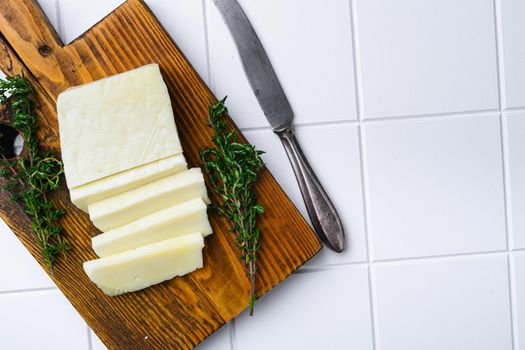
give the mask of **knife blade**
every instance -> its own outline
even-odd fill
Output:
[[[345,241],[344,230],[339,216],[333,204],[308,162],[295,136],[292,123],[294,115],[291,107],[263,46],[249,20],[237,0],[213,0],[221,15],[236,45],[245,74],[258,102],[274,132],[280,137],[295,174],[310,218],[315,231],[323,243],[336,252],[342,252],[345,247]]]

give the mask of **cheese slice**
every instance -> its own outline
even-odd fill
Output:
[[[193,233],[187,235],[155,243],[115,255],[85,262],[83,266],[88,277],[107,295],[114,296],[143,289],[170,279],[187,274],[203,266],[202,251],[204,243],[201,233]]]
[[[123,226],[99,235],[92,238],[92,246],[97,255],[101,257],[109,256],[156,242],[176,237],[195,232],[199,232],[204,236],[211,234],[212,230],[207,215],[207,206],[201,198],[196,198],[184,203],[178,204],[154,213]]]
[[[58,95],[57,106],[62,156],[68,188],[74,188],[117,173],[173,155],[182,153],[181,145],[178,137],[169,95],[158,65],[150,64],[137,69],[69,89]]]
[[[182,154],[156,161],[118,173],[72,189],[70,191],[71,200],[79,208],[87,212],[89,205],[102,200],[133,189],[154,181],[177,173],[187,169],[187,164]]]
[[[104,232],[124,225],[158,211],[194,198],[201,198],[209,202],[204,181],[200,168],[193,168],[188,170],[178,173],[137,188],[89,205],[88,209],[91,220],[97,228]]]

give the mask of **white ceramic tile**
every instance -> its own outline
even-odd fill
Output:
[[[333,125],[331,126],[308,126],[298,127],[296,131],[298,140],[322,184],[330,196],[340,215],[346,232],[347,242],[347,249],[343,254],[337,254],[326,248],[308,264],[315,265],[362,261],[366,261],[366,240],[365,236],[360,163],[357,126],[347,125]],[[266,152],[264,159],[269,169],[307,220],[309,218],[295,177],[279,138],[271,130],[256,130],[244,132],[250,142]]]
[[[505,76],[505,95],[507,107],[514,107],[525,106],[525,96],[523,92],[525,89],[525,66],[523,63],[525,60],[525,43],[522,35],[525,30],[525,2],[518,0],[498,0],[497,2],[501,9],[502,27],[502,35],[503,61]]]
[[[206,81],[208,77],[204,19],[202,1],[198,0],[146,0],[147,4],[153,12],[203,79]]]
[[[65,43],[69,43],[85,32],[125,1],[126,0],[59,0],[59,5],[60,17],[62,22],[63,36],[63,40]]]
[[[367,118],[491,109],[498,108],[497,72],[494,15],[493,10],[493,0],[429,0],[425,1],[413,0],[356,0],[357,8],[358,43],[363,87],[364,113]]]
[[[86,325],[65,297],[58,291],[46,291],[8,295],[0,295],[0,325],[1,333],[0,348],[5,349],[28,350],[40,349],[45,350],[68,350],[72,349],[79,350],[88,350],[88,337]]]
[[[515,317],[514,321],[515,331],[515,335],[518,347],[514,350],[521,350],[525,349],[525,252],[516,252],[511,255],[512,259],[511,260],[512,264],[511,269],[513,274],[514,286],[514,291],[513,291],[515,303],[514,307],[515,309]]]
[[[369,230],[375,259],[381,259],[498,250],[506,248],[500,132],[498,115],[430,118],[372,123],[365,125],[366,159],[368,173],[369,211],[370,220]]]
[[[50,22],[53,26],[56,32],[60,35],[61,35],[61,24],[59,23],[58,10],[57,12],[58,5],[56,0],[38,0],[38,2],[40,6],[48,18]]]
[[[10,291],[28,289],[55,287],[54,283],[25,248],[23,245],[2,220],[0,218],[0,276],[3,276],[0,280],[0,291]]]
[[[257,1],[241,0],[241,5],[247,14],[263,44],[294,110],[297,123],[334,120],[348,120],[356,118],[351,32],[349,0],[331,0],[330,6],[315,0],[293,0],[285,1],[275,0]],[[207,7],[212,78],[215,94],[220,97],[226,95],[230,97],[231,115],[240,127],[265,126],[267,122],[244,75],[237,52],[228,31],[212,1],[207,1]]]
[[[510,205],[508,209],[511,217],[509,226],[511,234],[511,243],[513,248],[525,248],[525,150],[525,112],[512,112],[505,115],[506,120],[507,144],[507,166],[509,170],[507,175],[510,180],[508,187]]]
[[[209,337],[203,342],[196,347],[197,350],[231,350],[230,331],[230,325],[226,325],[221,327],[218,331]]]
[[[293,275],[281,285],[261,299],[256,305],[255,316],[251,318],[246,312],[237,318],[235,334],[236,349],[266,350],[271,349],[299,349],[306,350],[329,349],[363,350],[372,349],[372,339],[367,268],[363,266],[355,266]]]
[[[377,350],[439,350],[450,349],[473,350],[512,350],[507,261],[505,254],[493,256],[429,260],[425,261],[375,264],[373,268],[373,277],[375,289],[374,305],[377,312],[376,322],[377,328]]]

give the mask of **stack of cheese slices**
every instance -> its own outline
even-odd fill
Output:
[[[203,236],[213,233],[206,213],[208,199],[202,174],[199,168],[188,169],[178,137],[169,95],[158,65],[152,64],[128,72],[69,89],[59,95],[57,103],[60,131],[62,155],[67,183],[73,204],[88,212],[93,224],[104,233],[92,238],[93,249],[100,258],[84,263],[84,269],[91,280],[106,294],[113,295],[136,291],[203,267],[202,250],[204,245]]]

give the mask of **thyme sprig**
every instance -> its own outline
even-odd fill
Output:
[[[260,246],[261,231],[257,226],[257,218],[265,212],[263,206],[258,203],[253,188],[260,172],[265,167],[261,156],[264,152],[257,150],[252,145],[240,142],[236,130],[229,130],[224,118],[228,111],[225,105],[226,98],[209,107],[209,122],[214,131],[212,139],[215,147],[200,151],[200,156],[204,164],[204,169],[214,190],[218,194],[219,202],[214,204],[215,208],[231,222],[231,230],[235,235],[238,246],[242,253],[241,258],[245,264],[251,285],[249,307],[252,316],[256,299],[255,288],[255,280],[257,256],[257,252]]]
[[[66,213],[55,207],[48,197],[49,192],[59,187],[60,176],[63,172],[63,163],[50,152],[44,153],[40,151],[36,137],[36,133],[39,128],[37,118],[34,112],[36,106],[32,98],[34,90],[30,82],[22,76],[15,76],[0,80],[0,103],[13,112],[13,121],[12,126],[22,134],[27,151],[20,159],[7,159],[2,155],[0,162],[0,176],[4,178],[5,182],[3,189],[11,193],[13,200],[21,202],[26,213],[31,218],[31,226],[37,242],[42,248],[43,259],[52,272],[59,254],[65,252],[69,247],[67,241],[62,235],[62,228],[57,221]]]

